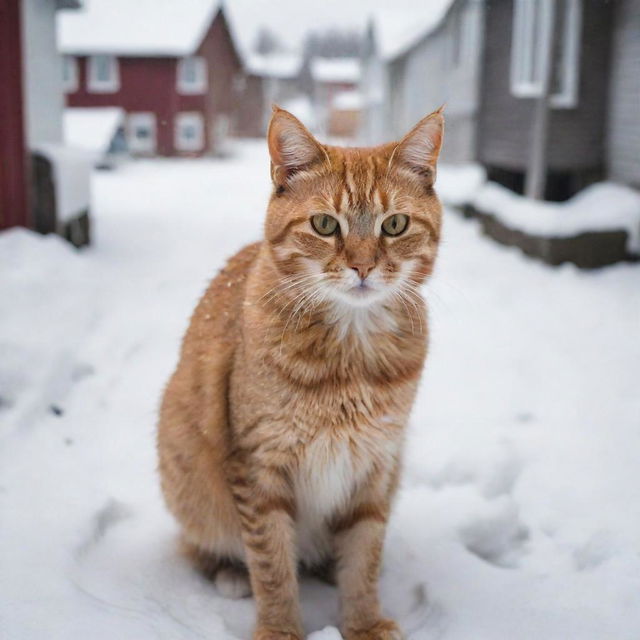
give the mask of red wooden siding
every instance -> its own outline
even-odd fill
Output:
[[[151,112],[155,114],[157,129],[156,137],[157,147],[156,152],[160,155],[177,155],[182,153],[175,148],[174,139],[175,116],[181,112],[200,112],[205,120],[205,153],[213,148],[211,134],[214,122],[221,114],[232,115],[236,105],[233,79],[240,68],[240,62],[234,48],[223,15],[219,11],[195,54],[207,58],[208,86],[206,93],[201,95],[181,95],[176,89],[177,58],[165,57],[118,57],[120,89],[113,93],[92,93],[87,91],[87,57],[78,57],[78,91],[67,95],[67,105],[75,107],[120,106],[127,112]]]
[[[21,51],[20,0],[0,0],[0,183],[0,228],[7,228],[13,226],[29,226],[29,216],[27,202],[26,171],[27,163],[24,134]]]

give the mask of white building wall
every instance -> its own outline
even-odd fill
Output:
[[[27,143],[29,147],[44,143],[57,143],[62,141],[62,117],[64,105],[64,98],[62,86],[62,68],[61,59],[56,46],[56,22],[55,18],[56,0],[22,0],[22,19],[24,58],[24,79]]]

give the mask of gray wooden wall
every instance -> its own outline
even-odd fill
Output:
[[[617,0],[613,31],[611,76],[607,149],[608,169],[611,179],[640,187],[640,0]]]
[[[584,0],[583,5],[578,101],[575,108],[553,108],[550,115],[548,167],[557,171],[589,170],[596,172],[605,168],[605,129],[609,74],[610,30],[612,3],[596,0]],[[523,172],[527,165],[531,141],[530,136],[534,99],[513,97],[510,89],[511,40],[514,4],[512,0],[488,0],[485,11],[485,42],[483,70],[480,86],[480,105],[478,125],[478,158],[486,165]]]

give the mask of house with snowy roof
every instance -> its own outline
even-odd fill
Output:
[[[61,59],[56,50],[56,14],[59,10],[78,11],[81,6],[80,0],[6,0],[0,4],[0,169],[0,229],[21,225],[43,233],[58,233],[79,246],[89,242],[90,175],[93,161],[92,155],[65,142],[63,134],[63,119],[64,101]]]
[[[129,152],[141,155],[200,155],[221,151],[228,134],[233,130],[242,65],[222,3],[218,0],[87,0],[85,8],[76,12],[61,12],[58,18],[59,49],[64,56],[64,75],[67,103],[70,107],[120,107],[126,114],[125,130]]]
[[[335,57],[307,56],[301,74],[301,81],[303,88],[311,100],[315,117],[315,123],[317,131],[320,135],[330,136],[336,134],[331,128],[334,102],[338,95],[345,92],[352,92],[358,89],[361,75],[361,61],[355,57]]]
[[[375,12],[370,20],[365,37],[362,80],[363,114],[361,133],[364,142],[371,144],[399,137],[405,133],[424,115],[446,103],[447,132],[442,154],[443,161],[454,162],[472,161],[475,157],[475,136],[482,44],[482,24],[484,4],[481,0],[433,0],[421,8],[419,12],[388,9]]]
[[[241,82],[242,90],[238,105],[236,124],[236,131],[239,136],[250,137],[264,137],[272,111],[272,104],[284,106],[300,97],[302,90],[300,80],[303,59],[300,54],[292,52],[277,52],[269,54],[250,53],[244,57],[244,77]]]

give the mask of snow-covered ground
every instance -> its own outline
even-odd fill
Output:
[[[381,589],[387,611],[398,618],[411,639],[478,640],[637,640],[640,620],[640,266],[619,265],[595,272],[581,272],[569,266],[551,269],[479,236],[473,224],[448,212],[438,274],[424,292],[431,306],[432,349],[412,422],[404,481],[390,525]],[[94,177],[95,246],[78,253],[57,239],[15,230],[0,234],[0,636],[11,640],[248,638],[253,620],[253,601],[226,601],[182,560],[174,546],[176,527],[163,507],[155,471],[154,423],[161,390],[176,360],[179,341],[194,304],[209,279],[235,249],[259,236],[268,186],[268,163],[262,145],[243,145],[238,158],[222,161],[140,161]],[[306,578],[301,593],[308,632],[337,624],[336,590]],[[316,637],[338,638],[329,628]]]

